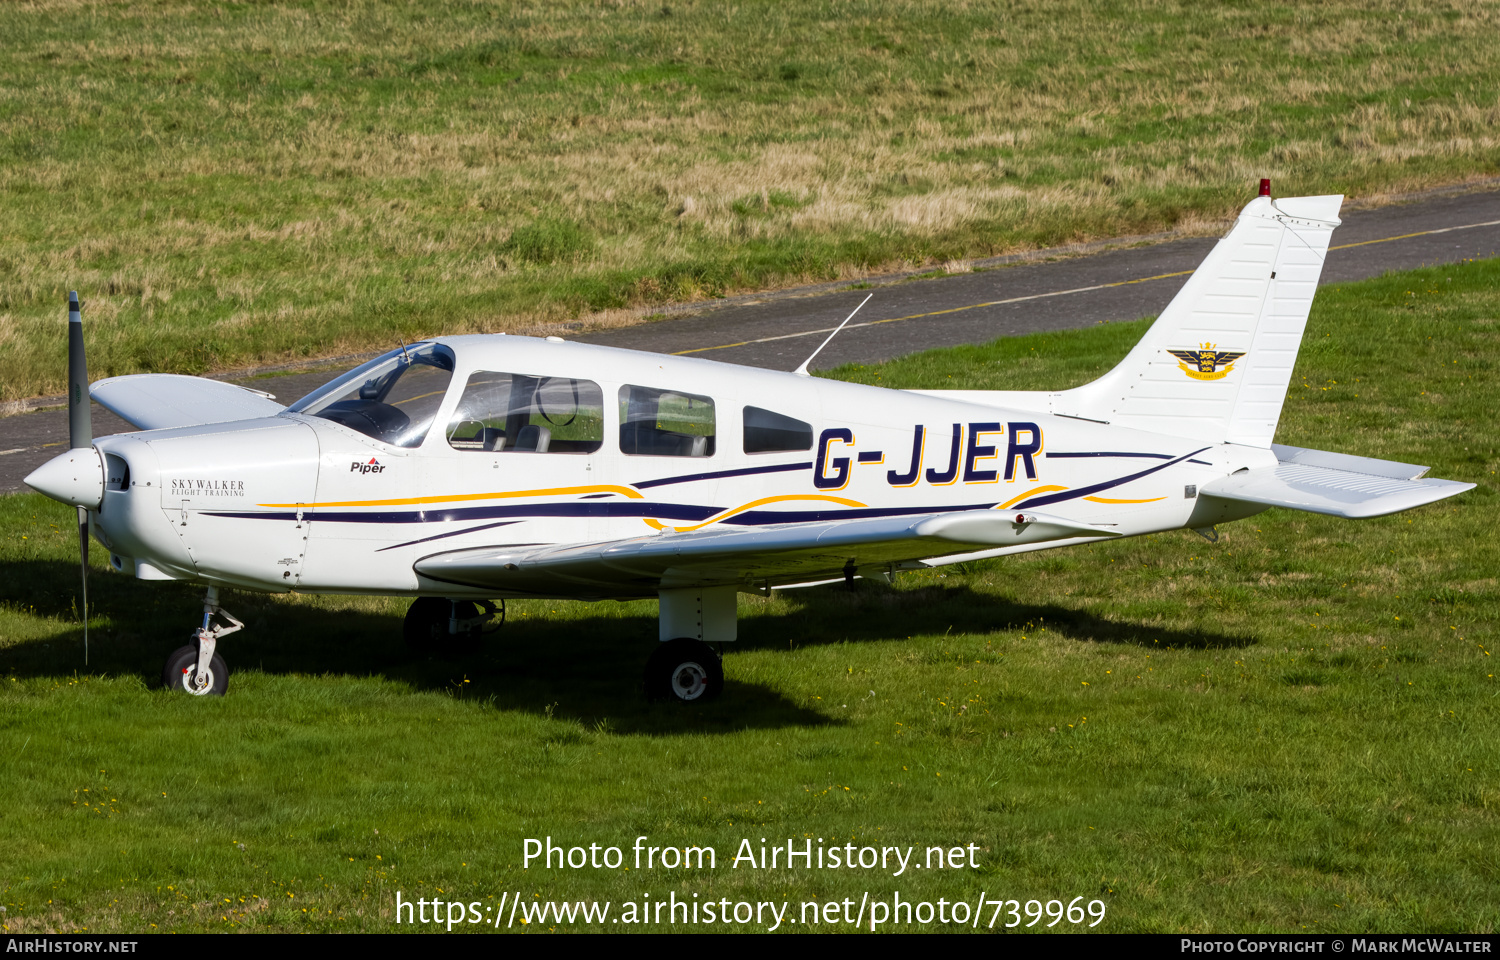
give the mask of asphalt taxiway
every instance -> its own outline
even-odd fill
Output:
[[[923,349],[985,342],[1001,337],[1129,320],[1160,313],[1215,243],[1216,238],[1190,238],[1118,248],[1086,256],[1035,257],[976,271],[926,279],[872,280],[860,285],[826,285],[736,301],[722,307],[706,303],[698,313],[576,336],[577,341],[785,370],[795,369],[863,298],[875,294],[856,317],[817,357],[813,370],[849,363],[874,363]],[[1321,276],[1322,284],[1364,279],[1390,271],[1500,256],[1500,190],[1421,198],[1397,205],[1345,212]],[[54,408],[0,418],[0,494],[24,489],[23,477],[66,447],[66,410]],[[337,371],[324,368],[240,381],[289,402],[329,380]],[[92,412],[95,437],[130,430],[130,425],[95,405]]]

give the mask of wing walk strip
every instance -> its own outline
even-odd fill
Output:
[[[1025,296],[983,302],[941,310],[893,318],[849,324],[846,330],[946,315],[981,308],[1070,295],[1188,275],[1196,270],[1187,270],[1124,281],[1113,282]],[[731,343],[676,351],[671,355],[686,355],[830,333],[835,327],[810,330]],[[1329,252],[1333,251],[1470,229],[1500,225],[1500,220],[1435,229],[1330,247]]]

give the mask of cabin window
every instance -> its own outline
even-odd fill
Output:
[[[713,455],[715,447],[715,410],[713,401],[706,397],[643,387],[626,385],[619,390],[621,452],[630,455],[693,457],[708,457]]]
[[[446,432],[449,444],[455,449],[494,452],[537,453],[593,453],[603,445],[603,392],[596,383],[584,380],[483,371],[476,371],[470,375]]]
[[[424,344],[393,351],[354,370],[291,406],[289,410],[329,420],[386,443],[409,448],[420,446],[426,436],[449,387],[454,367],[453,353],[445,347],[437,344]]]
[[[813,445],[813,432],[810,424],[766,409],[746,405],[743,411],[743,448],[745,453],[791,452],[811,450]]]

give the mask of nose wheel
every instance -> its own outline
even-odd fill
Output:
[[[222,696],[227,692],[228,669],[224,660],[217,653],[211,656],[206,670],[200,671],[198,666],[199,646],[195,643],[180,648],[169,657],[163,669],[162,682],[166,689],[198,696]]]
[[[693,638],[678,638],[660,644],[649,659],[645,671],[645,690],[648,698],[687,704],[706,702],[722,694],[724,678],[721,658],[708,644]]]

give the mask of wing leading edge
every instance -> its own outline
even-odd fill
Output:
[[[645,596],[664,588],[760,583],[793,583],[865,568],[888,568],[892,564],[998,546],[1014,546],[1081,537],[1105,539],[1120,536],[1112,530],[1044,514],[974,510],[901,517],[869,518],[665,534],[592,544],[494,546],[446,552],[422,558],[413,565],[416,573],[430,580],[507,593],[551,595]]]
[[[286,408],[267,394],[222,381],[189,376],[165,374],[142,374],[102,379],[89,387],[90,398],[137,428],[146,430],[203,425],[273,416]]]

